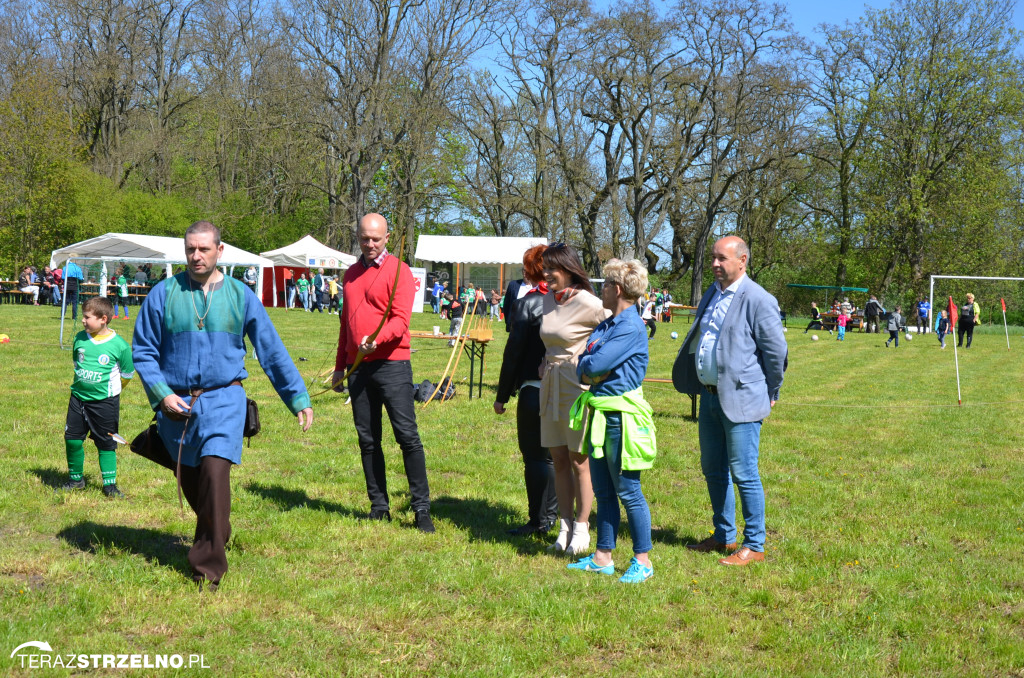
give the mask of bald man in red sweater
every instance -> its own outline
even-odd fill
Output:
[[[418,434],[414,408],[409,325],[415,294],[414,280],[409,267],[387,251],[389,233],[387,221],[381,214],[367,214],[360,221],[357,233],[362,257],[346,271],[343,280],[343,305],[334,378],[337,385],[360,353],[364,357],[348,380],[354,421],[359,440],[364,475],[371,504],[370,519],[391,521],[391,517],[382,446],[382,407],[386,407],[395,437],[402,451],[416,527],[431,534],[435,530],[429,512],[430,502],[423,447]],[[394,289],[394,299],[380,332],[372,342],[368,339],[380,324]]]

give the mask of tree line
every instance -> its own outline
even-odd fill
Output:
[[[367,211],[380,211],[411,240],[419,233],[545,236],[574,244],[593,275],[610,256],[639,258],[683,299],[695,302],[707,280],[710,243],[723,233],[738,233],[752,246],[751,275],[770,285],[792,282],[865,286],[898,294],[924,291],[929,274],[1015,275],[1021,258],[1022,71],[1010,0],[899,0],[843,26],[823,26],[813,37],[797,34],[783,6],[751,0],[628,1],[596,11],[588,0],[299,0],[272,6],[246,0],[0,0],[0,262],[6,269],[46,259],[51,249],[111,230],[176,235],[191,218],[212,217],[232,244],[260,252],[310,233],[336,248],[353,251],[355,224]]]

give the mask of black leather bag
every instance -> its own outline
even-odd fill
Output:
[[[258,406],[255,400],[246,398],[246,415],[243,430],[243,434],[248,440],[249,446],[251,446],[251,438],[259,433],[261,429]]]
[[[172,471],[175,471],[175,461],[167,451],[157,430],[157,425],[155,421],[150,424],[148,428],[136,436],[130,444],[131,451]]]

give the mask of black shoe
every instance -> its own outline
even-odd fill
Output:
[[[527,536],[541,531],[540,527],[531,523],[527,523],[518,527],[511,528],[507,530],[507,534],[515,536]]]
[[[116,482],[112,484],[104,485],[102,489],[105,496],[109,498],[125,498],[124,493],[117,487]]]
[[[210,582],[205,577],[205,576],[193,576],[193,582],[197,587],[199,592],[202,593],[205,587],[208,592],[215,593],[219,587],[219,582]]]
[[[428,510],[424,509],[415,511],[415,526],[421,531],[425,533],[435,533],[435,528]]]
[[[70,480],[59,487],[58,490],[63,490],[67,491],[72,490],[78,490],[85,489],[86,485],[84,479],[76,481]]]
[[[389,510],[383,509],[376,509],[371,511],[367,518],[369,520],[384,521],[391,522],[391,515]]]

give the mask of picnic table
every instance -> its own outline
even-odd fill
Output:
[[[825,313],[821,313],[821,321],[825,330],[835,330],[837,326],[837,320],[838,314],[829,312]],[[850,317],[847,324],[847,330],[860,329],[865,329],[865,322],[862,314],[855,312]]]
[[[673,318],[677,316],[687,319],[691,322],[693,321],[697,308],[696,306],[690,306],[672,303],[671,302],[668,306],[669,316]]]
[[[482,388],[485,354],[488,343],[494,338],[491,330],[484,328],[471,330],[467,335],[456,336],[422,331],[410,331],[410,337],[418,339],[427,339],[449,341],[456,338],[460,341],[465,337],[463,348],[470,359],[469,392],[469,399],[473,398],[473,390],[476,358],[479,357],[480,361],[479,375],[476,381],[478,393],[477,397],[482,398]]]
[[[15,303],[23,301],[32,295],[28,292],[22,292],[18,287],[20,283],[16,280],[0,280],[0,302],[5,303]]]

